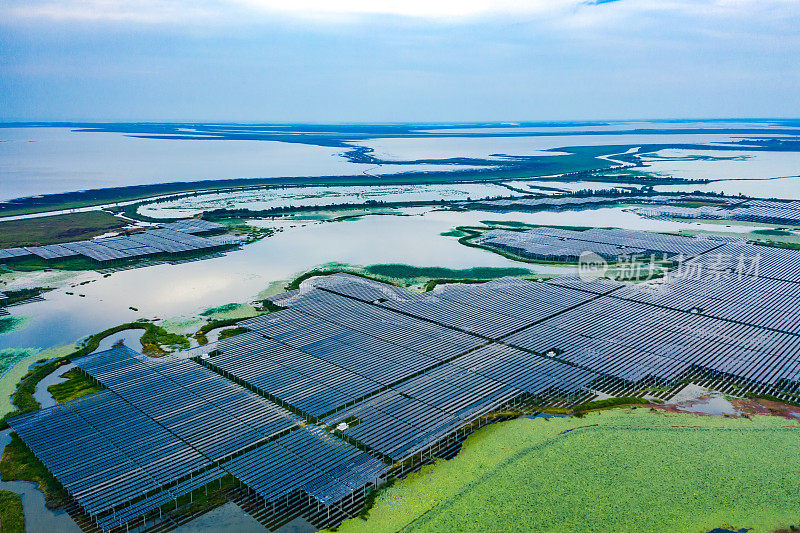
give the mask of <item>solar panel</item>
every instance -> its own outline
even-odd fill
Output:
[[[800,330],[796,318],[800,289],[796,276],[798,252],[732,243],[622,231],[540,230],[549,239],[578,234],[591,242],[695,256],[662,279],[638,284],[567,277],[542,282],[505,278],[482,284],[447,284],[423,294],[348,275],[310,278],[296,290],[274,299],[285,309],[238,323],[249,331],[220,341],[195,360],[176,357],[153,361],[122,347],[76,359],[77,366],[109,388],[103,392],[14,419],[8,422],[101,527],[118,525],[226,473],[234,475],[266,502],[310,498],[327,507],[383,479],[395,464],[412,463],[463,438],[463,431],[491,419],[491,414],[523,402],[566,405],[597,396],[598,391],[616,395],[699,376],[730,379],[746,390],[800,392]],[[735,273],[734,260],[716,261],[715,254],[761,256],[763,270]],[[168,229],[156,234],[139,234],[138,240],[171,241]],[[109,250],[124,251],[124,241],[116,240]]]

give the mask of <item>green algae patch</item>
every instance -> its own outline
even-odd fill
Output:
[[[252,305],[239,303],[229,303],[216,307],[209,308],[200,313],[201,316],[211,319],[224,319],[245,318],[257,315],[258,312]]]
[[[395,285],[428,291],[438,284],[445,283],[478,283],[508,276],[522,276],[529,277],[535,274],[531,269],[517,267],[476,267],[460,269],[434,266],[418,266],[395,263],[363,266],[340,263],[327,263],[300,275],[285,286],[286,290],[297,289],[303,281],[312,277],[341,273],[346,273]]]
[[[170,333],[183,334],[188,330],[195,329],[204,323],[203,319],[195,318],[172,318],[164,320],[160,326]]]
[[[468,234],[460,230],[454,228],[450,230],[443,232],[440,233],[440,236],[449,237],[453,237],[460,238],[468,235]]]
[[[441,267],[421,267],[403,264],[376,264],[364,267],[365,273],[392,279],[406,280],[437,279],[441,278],[481,280],[498,278],[508,276],[522,276],[531,274],[531,269],[512,267],[476,267],[461,269],[457,269]]]
[[[292,281],[288,279],[286,280],[280,280],[272,282],[268,285],[266,289],[260,291],[256,297],[257,300],[263,300],[270,297],[283,293],[287,284]]]
[[[53,359],[62,357],[74,352],[78,347],[74,344],[60,346],[41,351],[37,348],[23,348],[18,350],[25,352],[24,357],[18,360],[14,365],[7,369],[0,379],[0,416],[4,416],[15,409],[10,398],[15,391],[19,382],[28,372],[31,365],[38,361]]]
[[[341,525],[339,532],[428,531],[519,531],[532,529],[546,531],[695,531],[700,533],[719,528],[773,531],[800,522],[796,501],[796,480],[800,478],[800,424],[776,417],[730,418],[674,414],[639,408],[586,413],[584,418],[518,419],[488,426],[469,437],[457,457],[425,467],[381,492],[367,519],[352,519]]]
[[[27,348],[11,348],[0,350],[0,376],[4,376],[9,370],[21,361],[37,353],[38,350]]]
[[[0,335],[23,329],[28,321],[28,317],[22,316],[16,316],[11,315],[7,316],[0,317]]]

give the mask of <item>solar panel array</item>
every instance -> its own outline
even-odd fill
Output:
[[[722,219],[781,224],[800,224],[800,204],[796,201],[779,201],[757,200],[753,199],[744,201],[734,206],[703,206],[697,207],[663,206],[637,209],[637,213],[652,217],[672,217]]]
[[[182,231],[176,231],[169,229],[153,229],[134,234],[65,243],[40,246],[24,247],[27,252],[46,260],[60,259],[67,257],[82,256],[100,262],[105,262],[128,259],[161,254],[174,254],[214,248],[220,246],[220,242],[207,238],[198,236]]]
[[[471,205],[483,208],[492,209],[542,209],[551,208],[585,206],[592,206],[606,204],[618,200],[617,198],[607,197],[581,197],[565,196],[567,197],[545,198],[524,198],[508,199],[486,200],[478,200],[470,203]]]
[[[638,248],[631,248],[601,243],[597,243],[529,232],[525,232],[506,230],[491,230],[482,234],[477,242],[485,246],[506,250],[521,256],[533,259],[552,261],[578,261],[584,253],[591,252],[607,260],[619,260],[633,255],[644,254],[645,250]]]
[[[670,257],[679,256],[691,256],[708,252],[722,246],[720,242],[699,238],[657,233],[650,233],[621,229],[610,229],[594,228],[582,231],[577,231],[559,228],[539,227],[526,232],[532,236],[538,235],[558,239],[615,246],[631,249],[641,249],[647,254],[663,254]]]
[[[210,460],[162,426],[111,391],[105,391],[10,420],[10,425],[86,512],[107,527],[138,515],[142,499],[154,508],[181,495],[177,480],[182,481],[197,473],[220,477],[221,473]]]
[[[224,230],[227,226],[213,222],[195,218],[191,218],[189,219],[185,219],[174,222],[160,225],[162,228],[174,231],[179,231],[192,234],[198,234]]]
[[[265,500],[270,501],[298,492],[306,494],[325,504],[338,501],[369,484],[376,485],[389,469],[385,463],[361,451],[317,427],[307,426],[233,459],[224,466],[228,470]]]
[[[145,414],[213,461],[218,461],[260,441],[264,441],[289,430],[299,422],[298,417],[189,360],[174,360],[147,364],[133,351],[124,347],[74,360],[75,364]]]
[[[562,277],[544,283],[507,277],[482,284],[446,284],[425,295],[350,275],[338,274],[305,280],[298,289],[272,299],[285,309],[239,323],[250,331],[221,341],[195,361],[177,358],[148,362],[130,350],[119,348],[77,360],[76,365],[109,388],[105,392],[10,420],[11,425],[89,513],[104,525],[146,511],[228,471],[266,501],[300,495],[328,505],[386,476],[390,466],[404,464],[448,443],[489,414],[520,402],[567,403],[592,399],[600,392],[615,394],[655,384],[666,386],[697,375],[730,379],[750,390],[800,392],[800,333],[796,309],[800,301],[799,252],[716,241],[615,230],[573,231],[541,228],[534,235],[693,256],[661,280],[633,285],[611,280]],[[759,269],[735,272],[735,254],[759,257]],[[123,442],[128,418],[136,431],[136,438]],[[64,433],[75,436],[68,445],[58,441]]]
[[[233,241],[202,237],[194,234],[211,232],[224,229],[224,225],[199,219],[187,219],[163,225],[159,228],[148,230],[138,233],[58,244],[12,248],[0,250],[0,261],[9,260],[29,255],[33,255],[46,260],[55,260],[69,257],[82,256],[100,262],[107,262],[163,254],[175,254],[215,248],[236,243]]]
[[[8,260],[13,259],[20,257],[24,257],[32,254],[27,249],[19,247],[14,248],[0,249],[0,261]]]
[[[708,197],[703,196],[681,195],[627,195],[623,196],[565,196],[534,198],[486,199],[467,202],[470,206],[490,210],[526,210],[552,209],[580,207],[589,208],[606,204],[621,203],[654,204],[668,204],[674,202],[701,201],[707,201]],[[725,201],[724,199],[714,198],[720,201]]]
[[[783,381],[796,379],[800,362],[799,337],[713,318],[610,297],[603,297],[506,338],[509,344],[537,352],[559,350],[558,359],[612,377],[635,383],[648,378],[656,378],[660,384],[679,378],[691,369],[701,369],[768,385],[776,385]]]
[[[798,258],[800,254],[797,250],[784,249],[766,246],[734,243],[726,243],[711,252],[685,262],[682,266],[682,270],[686,276],[696,278],[700,277],[702,272],[712,271],[706,277],[723,277],[727,276],[739,279],[745,277],[755,277],[783,281],[800,282],[800,268],[798,268]]]
[[[300,409],[304,415],[335,428],[344,424],[338,433],[394,461],[402,461],[477,418],[525,394],[589,394],[583,386],[600,375],[490,341],[599,296],[595,293],[554,285],[505,278],[479,286],[450,285],[433,296],[425,296],[353,276],[339,274],[316,279],[312,285],[275,299],[288,309],[239,323],[252,331],[219,342],[214,353],[203,363],[219,372],[249,386],[268,397]]]
[[[101,528],[112,528],[223,476],[226,472],[238,475],[245,466],[264,459],[268,467],[296,473],[300,464],[306,473],[315,473],[316,490],[310,477],[292,487],[283,481],[263,496],[279,497],[300,489],[326,503],[379,478],[387,468],[383,462],[316,428],[302,426],[302,419],[188,359],[176,359],[146,363],[140,355],[122,346],[75,360],[77,366],[107,386],[108,390],[10,420],[11,426]],[[241,481],[254,483],[256,492],[276,476],[257,468],[249,468]],[[282,449],[280,459],[274,452]]]
[[[748,276],[730,276],[719,270],[704,269],[699,271],[700,279],[683,276],[678,273],[668,274],[665,279],[625,288],[614,293],[615,297],[623,298],[686,312],[690,312],[800,335],[800,323],[797,319],[797,310],[800,306],[800,284],[794,282]]]
[[[664,258],[681,259],[709,252],[724,245],[722,241],[662,234],[648,233],[617,229],[591,229],[582,231],[545,227],[540,227],[525,231],[501,230],[490,230],[482,234],[476,241],[486,247],[506,250],[525,257],[542,260],[578,262],[587,253],[592,253],[606,260],[619,261],[630,261],[637,258],[642,259],[652,256],[656,259]]]
[[[405,320],[414,319],[486,340],[484,344],[445,359],[443,363],[396,383],[345,409],[339,409],[323,418],[327,424],[352,423],[342,432],[397,461],[466,422],[458,409],[442,408],[439,400],[455,407],[471,401],[479,413],[483,405],[494,407],[524,392],[541,397],[577,394],[626,384],[630,387],[673,382],[685,376],[699,373],[723,376],[760,386],[796,390],[800,384],[800,347],[794,309],[800,298],[800,284],[749,275],[743,282],[721,278],[726,272],[703,267],[712,253],[731,245],[717,241],[619,231],[589,231],[581,238],[607,242],[634,243],[672,255],[693,254],[709,277],[688,280],[680,269],[657,283],[630,285],[603,279],[558,278],[544,284],[508,278],[479,285],[448,284],[425,296],[393,288],[394,300],[376,282],[338,274],[305,282],[300,289],[275,300],[291,310],[269,316],[275,321],[292,312],[311,313],[339,322],[356,312],[363,318],[373,312],[394,311]],[[767,248],[763,266],[772,275],[787,262],[798,263],[798,252]],[[470,372],[448,380],[455,366]],[[555,234],[572,236],[575,232],[551,230]],[[745,249],[751,254],[763,251],[751,245]],[[461,397],[458,384],[470,391]]]

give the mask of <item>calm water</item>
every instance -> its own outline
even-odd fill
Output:
[[[645,170],[667,176],[690,179],[705,179],[722,180],[743,179],[747,180],[773,178],[800,175],[800,153],[796,152],[695,150],[670,149],[657,152],[654,157],[644,155],[643,160],[648,164]]]
[[[471,167],[452,165],[375,165],[349,163],[342,155],[345,149],[272,141],[246,140],[200,140],[140,138],[112,132],[80,132],[61,127],[0,128],[0,201],[19,197],[94,188],[182,181],[252,177],[294,177],[340,175],[383,174],[423,170],[432,171],[467,169]],[[372,147],[376,155],[388,161],[468,157],[499,160],[506,156],[552,156],[558,153],[544,150],[572,146],[627,145],[635,146],[652,143],[716,143],[755,137],[722,133],[714,133],[636,134],[623,133],[632,128],[657,129],[769,127],[767,122],[743,123],[616,123],[603,126],[567,126],[551,128],[527,128],[532,133],[553,132],[545,136],[485,137],[453,137],[453,133],[505,133],[504,128],[480,129],[454,129],[437,131],[429,137],[395,137],[353,141],[351,145]],[[665,173],[686,171],[670,162],[653,166]],[[608,135],[574,135],[583,131],[607,131]],[[507,132],[522,133],[523,129],[509,128]]]
[[[558,152],[541,152],[545,150],[574,146],[630,145],[657,144],[693,143],[702,144],[726,142],[739,139],[744,136],[716,133],[699,133],[695,134],[630,134],[608,135],[572,135],[568,134],[548,136],[514,137],[444,137],[426,138],[414,137],[382,138],[354,143],[373,148],[376,156],[388,161],[462,157],[489,158],[496,154],[509,155],[558,155]]]
[[[351,163],[341,156],[344,149],[271,141],[231,140],[177,140],[136,138],[117,133],[95,132],[74,132],[67,128],[0,128],[0,201],[20,197],[105,187],[185,181],[249,177],[290,177],[340,175],[355,175],[377,170],[374,165]],[[383,165],[378,169],[381,174],[418,170],[424,166]],[[453,166],[424,165],[425,170],[453,170]]]
[[[730,180],[720,180],[705,184],[681,185],[661,185],[653,188],[658,192],[692,192],[696,191],[722,193],[729,195],[737,195],[741,194],[758,198],[800,199],[800,176],[770,179]]]

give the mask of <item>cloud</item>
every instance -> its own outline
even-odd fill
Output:
[[[17,19],[92,20],[132,21],[146,23],[174,22],[196,19],[226,19],[239,16],[267,15],[338,22],[348,22],[373,16],[391,16],[447,22],[467,22],[483,17],[547,16],[568,13],[584,6],[611,2],[616,0],[334,0],[173,0],[169,1],[153,0],[6,0],[0,8],[0,12]]]
[[[142,23],[158,23],[183,21],[195,19],[208,19],[219,14],[224,2],[136,0],[8,0],[0,8],[0,16],[4,15],[9,19],[23,20],[78,21],[126,21]]]
[[[276,12],[286,12],[301,16],[310,14],[321,15],[329,14],[340,15],[391,15],[421,18],[444,19],[467,19],[487,15],[498,16],[516,14],[528,14],[547,13],[578,6],[583,0],[405,0],[339,0],[335,1],[323,0],[240,0],[253,7]]]
[[[800,44],[798,0],[530,0],[397,1],[329,0],[0,0],[0,118],[294,121],[498,120],[678,116],[787,116],[797,114]]]
[[[430,24],[467,25],[482,21],[504,21],[511,24],[529,23],[552,24],[557,28],[576,29],[613,23],[617,25],[653,17],[695,17],[713,26],[715,20],[737,20],[745,23],[769,18],[774,23],[797,18],[798,0],[6,0],[0,3],[0,19],[25,22],[48,21],[107,21],[140,24],[163,24],[252,25],[266,22],[305,23],[330,26],[360,24],[370,25],[376,19],[390,19],[403,24]],[[674,20],[663,19],[662,23],[669,24]]]

